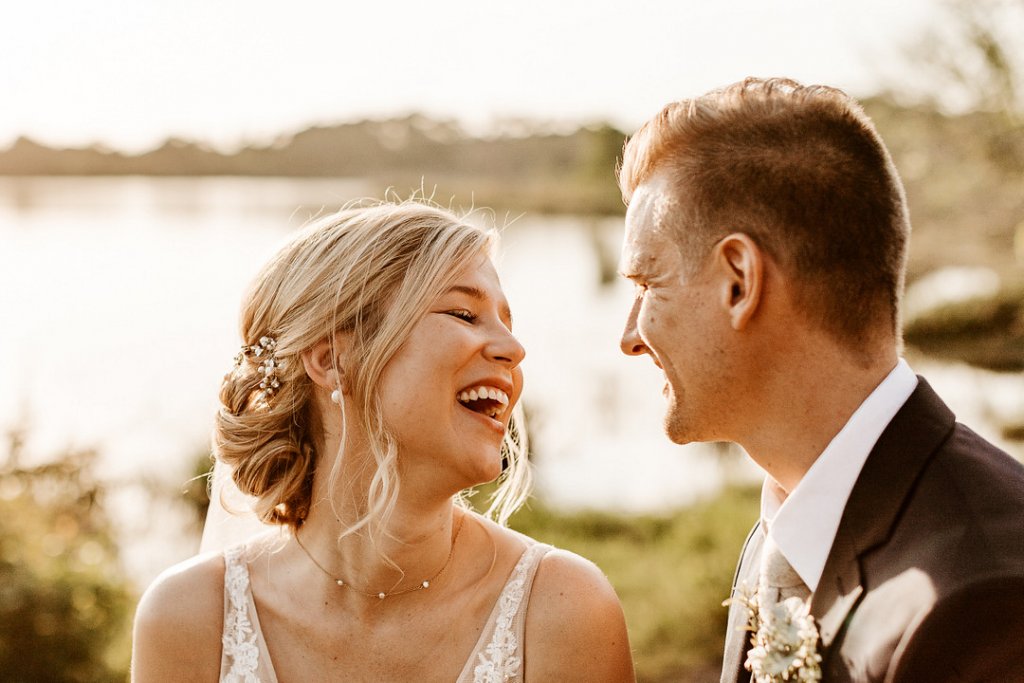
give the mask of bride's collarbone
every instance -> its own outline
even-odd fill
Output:
[[[346,680],[359,681],[399,680],[450,681],[457,679],[473,652],[506,583],[526,544],[507,529],[495,534],[482,525],[466,537],[444,575],[427,589],[381,599],[356,593],[331,584],[328,578],[292,568],[274,567],[266,563],[257,569],[253,578],[254,598],[268,649],[281,683],[304,680],[330,680],[343,671]],[[272,576],[285,577],[285,581],[271,582]]]
[[[281,683],[291,680],[329,680],[344,672],[346,680],[359,681],[399,680],[452,681],[458,677],[477,643],[501,589],[488,580],[471,584],[454,582],[445,590],[428,590],[381,599],[357,595],[318,598],[316,602],[260,605],[257,599],[257,609],[266,613],[260,615],[265,641]],[[287,678],[280,676],[280,672],[289,672]]]

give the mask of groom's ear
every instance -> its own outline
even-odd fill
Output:
[[[756,242],[745,233],[733,233],[718,242],[715,248],[714,258],[719,266],[722,277],[721,281],[720,302],[729,315],[731,326],[736,330],[743,330],[753,317],[759,306],[764,283],[764,265],[765,255]]]

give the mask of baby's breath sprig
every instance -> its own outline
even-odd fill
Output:
[[[751,672],[754,683],[816,683],[821,680],[821,657],[817,650],[819,635],[813,617],[809,612],[809,603],[797,597],[792,597],[772,605],[761,605],[756,591],[749,591],[745,586],[737,591],[735,597],[725,601],[724,605],[737,604],[747,609],[748,621],[744,630],[751,633],[750,642],[751,646],[744,667]]]

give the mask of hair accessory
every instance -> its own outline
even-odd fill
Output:
[[[431,577],[413,586],[403,589],[390,592],[382,591],[375,593],[359,590],[343,579],[336,577],[317,561],[301,542],[297,532],[294,537],[298,545],[316,567],[333,580],[339,587],[346,588],[366,597],[376,598],[380,600],[391,597],[427,589],[441,576],[448,567],[452,559],[457,540],[464,524],[466,515],[464,513],[460,518],[458,526],[453,537],[449,554],[441,568]]]
[[[263,376],[259,386],[260,391],[257,397],[257,403],[265,405],[280,386],[278,371],[286,368],[286,363],[276,357],[277,339],[267,336],[261,336],[257,344],[251,345],[243,345],[240,351],[235,357],[236,368],[248,357],[254,357],[259,364],[256,371]]]

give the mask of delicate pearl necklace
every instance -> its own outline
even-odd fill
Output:
[[[397,591],[372,593],[360,590],[341,578],[336,577],[316,560],[300,540],[298,534],[294,535],[296,542],[314,565],[333,580],[340,587],[344,587],[364,596],[377,598],[381,600],[387,597],[392,597],[426,589],[430,587],[432,583],[440,577],[450,564],[458,538],[465,520],[465,513],[460,517],[459,524],[453,537],[449,554],[443,566],[431,577],[414,586]]]

